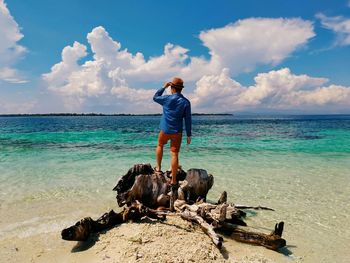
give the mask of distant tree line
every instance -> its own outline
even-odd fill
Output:
[[[0,114],[0,117],[35,117],[56,116],[161,116],[161,114],[160,113],[152,114],[136,114],[116,113],[111,114],[95,113],[41,113],[43,114],[37,113],[39,114]],[[234,114],[224,113],[194,113],[191,115],[196,116],[230,116]]]

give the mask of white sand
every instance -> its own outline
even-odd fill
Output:
[[[13,238],[0,241],[1,252],[0,262],[98,262],[203,262],[290,262],[291,258],[279,253],[261,247],[238,243],[225,237],[224,247],[220,252],[199,227],[177,217],[169,217],[163,222],[155,221],[145,218],[139,223],[131,223],[123,224],[97,236],[84,243],[72,241],[65,241],[60,238],[60,232],[41,234],[23,238]],[[293,262],[301,262],[301,259],[294,259]]]

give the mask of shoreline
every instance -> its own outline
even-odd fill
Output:
[[[223,249],[219,250],[203,232],[199,227],[177,217],[168,217],[164,222],[144,218],[139,222],[122,224],[102,233],[94,235],[86,242],[67,241],[61,240],[59,232],[46,233],[23,238],[12,238],[0,241],[3,252],[0,261],[6,262],[142,262],[146,263],[153,262],[217,262],[221,263],[232,262],[288,262],[292,259],[297,262],[294,258],[262,247],[239,243],[226,237]]]

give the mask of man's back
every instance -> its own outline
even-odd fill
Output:
[[[162,96],[165,89],[161,87],[156,93],[153,98],[155,102],[160,103],[163,107],[163,113],[160,124],[160,127],[162,131],[168,134],[173,134],[177,133],[182,132],[183,128],[183,118],[185,118],[186,132],[187,136],[191,136],[191,106],[190,101],[186,98],[180,93],[175,93],[170,95]]]

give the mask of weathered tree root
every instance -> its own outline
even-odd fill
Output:
[[[86,241],[89,237],[91,233],[99,232],[112,227],[118,224],[123,223],[123,212],[119,213],[115,213],[112,209],[110,212],[104,214],[99,218],[95,222],[91,217],[87,217],[79,221],[74,225],[68,228],[64,229],[61,233],[62,239],[66,240],[77,241]]]
[[[236,204],[235,207],[239,209],[250,209],[259,210],[263,210],[276,211],[273,209],[268,207],[260,206],[254,206],[240,205]]]
[[[218,230],[225,233],[230,233],[230,237],[237,241],[263,246],[270,249],[276,250],[286,245],[286,241],[281,238],[284,224],[281,222],[275,226],[275,230],[269,235],[262,233],[250,232],[237,227],[231,222],[242,222],[245,224],[241,218],[241,214],[238,209],[231,205],[226,203],[218,205],[204,203],[189,205],[182,200],[176,200],[175,205],[176,213],[165,211],[161,211],[148,208],[137,201],[119,213],[115,213],[113,210],[103,215],[95,221],[89,217],[83,219],[79,221],[74,225],[62,231],[61,235],[64,240],[86,241],[92,233],[100,232],[104,230],[109,229],[119,224],[129,221],[136,221],[145,216],[159,220],[165,220],[166,215],[180,216],[183,219],[198,224],[201,228],[210,238],[215,245],[220,249],[222,246],[223,238],[214,231]]]
[[[237,227],[237,225],[241,225],[246,226],[246,223],[242,219],[242,215],[241,211],[231,204],[227,204],[225,203],[216,205],[205,203],[189,205],[178,199],[175,203],[175,207],[181,217],[182,218],[199,224],[204,232],[209,236],[215,245],[219,248],[221,248],[223,239],[217,235],[217,233],[213,230],[218,230],[225,233],[231,233],[230,237],[237,241],[258,245],[261,245],[272,250],[276,250],[286,245],[286,241],[281,238],[283,230],[284,223],[281,222],[275,226],[275,230],[269,235],[262,233],[250,232]]]
[[[263,246],[269,249],[276,250],[285,246],[286,246],[286,241],[280,237],[282,236],[284,222],[281,222],[277,224],[276,225],[275,231],[268,235],[267,234],[251,232],[245,231],[241,229],[237,228],[232,231],[231,237],[235,240],[246,243]]]
[[[213,176],[202,169],[191,169],[186,172],[179,168],[177,177],[181,179],[179,191],[179,199],[175,201],[174,207],[177,213],[173,213],[166,210],[161,211],[160,208],[168,206],[169,198],[168,192],[169,188],[169,177],[167,173],[156,174],[150,164],[136,164],[125,175],[120,178],[113,190],[117,190],[117,201],[120,207],[126,205],[122,212],[116,213],[112,210],[108,213],[106,213],[96,220],[88,217],[81,220],[71,227],[62,230],[61,235],[64,240],[86,241],[92,233],[103,231],[130,220],[136,221],[145,216],[159,220],[164,220],[167,215],[179,216],[183,219],[198,224],[202,229],[211,239],[214,244],[220,249],[222,245],[223,238],[216,233],[217,231],[227,234],[233,239],[242,242],[263,246],[270,249],[276,250],[286,245],[286,241],[282,237],[284,222],[277,223],[274,231],[270,234],[250,232],[236,226],[247,226],[243,219],[247,215],[242,209],[251,209],[274,210],[268,207],[256,206],[236,205],[227,203],[227,191],[223,192],[216,204],[209,203],[205,202],[207,193],[212,186],[214,180]]]
[[[195,213],[189,211],[185,211],[180,213],[181,218],[189,221],[197,223],[202,229],[211,239],[214,244],[221,250],[223,238],[218,235],[214,230],[212,226],[206,222],[203,218],[199,216]]]
[[[135,222],[145,216],[155,219],[161,220],[165,220],[165,215],[158,214],[155,210],[147,208],[139,202],[135,202],[129,207],[125,208],[122,212],[116,213],[112,210],[109,212],[104,214],[99,218],[95,222],[91,217],[87,217],[79,221],[74,225],[68,228],[64,229],[61,233],[62,239],[66,240],[75,241],[85,241],[89,238],[90,234],[100,232],[104,230],[109,229],[119,224],[125,223],[130,220]]]

